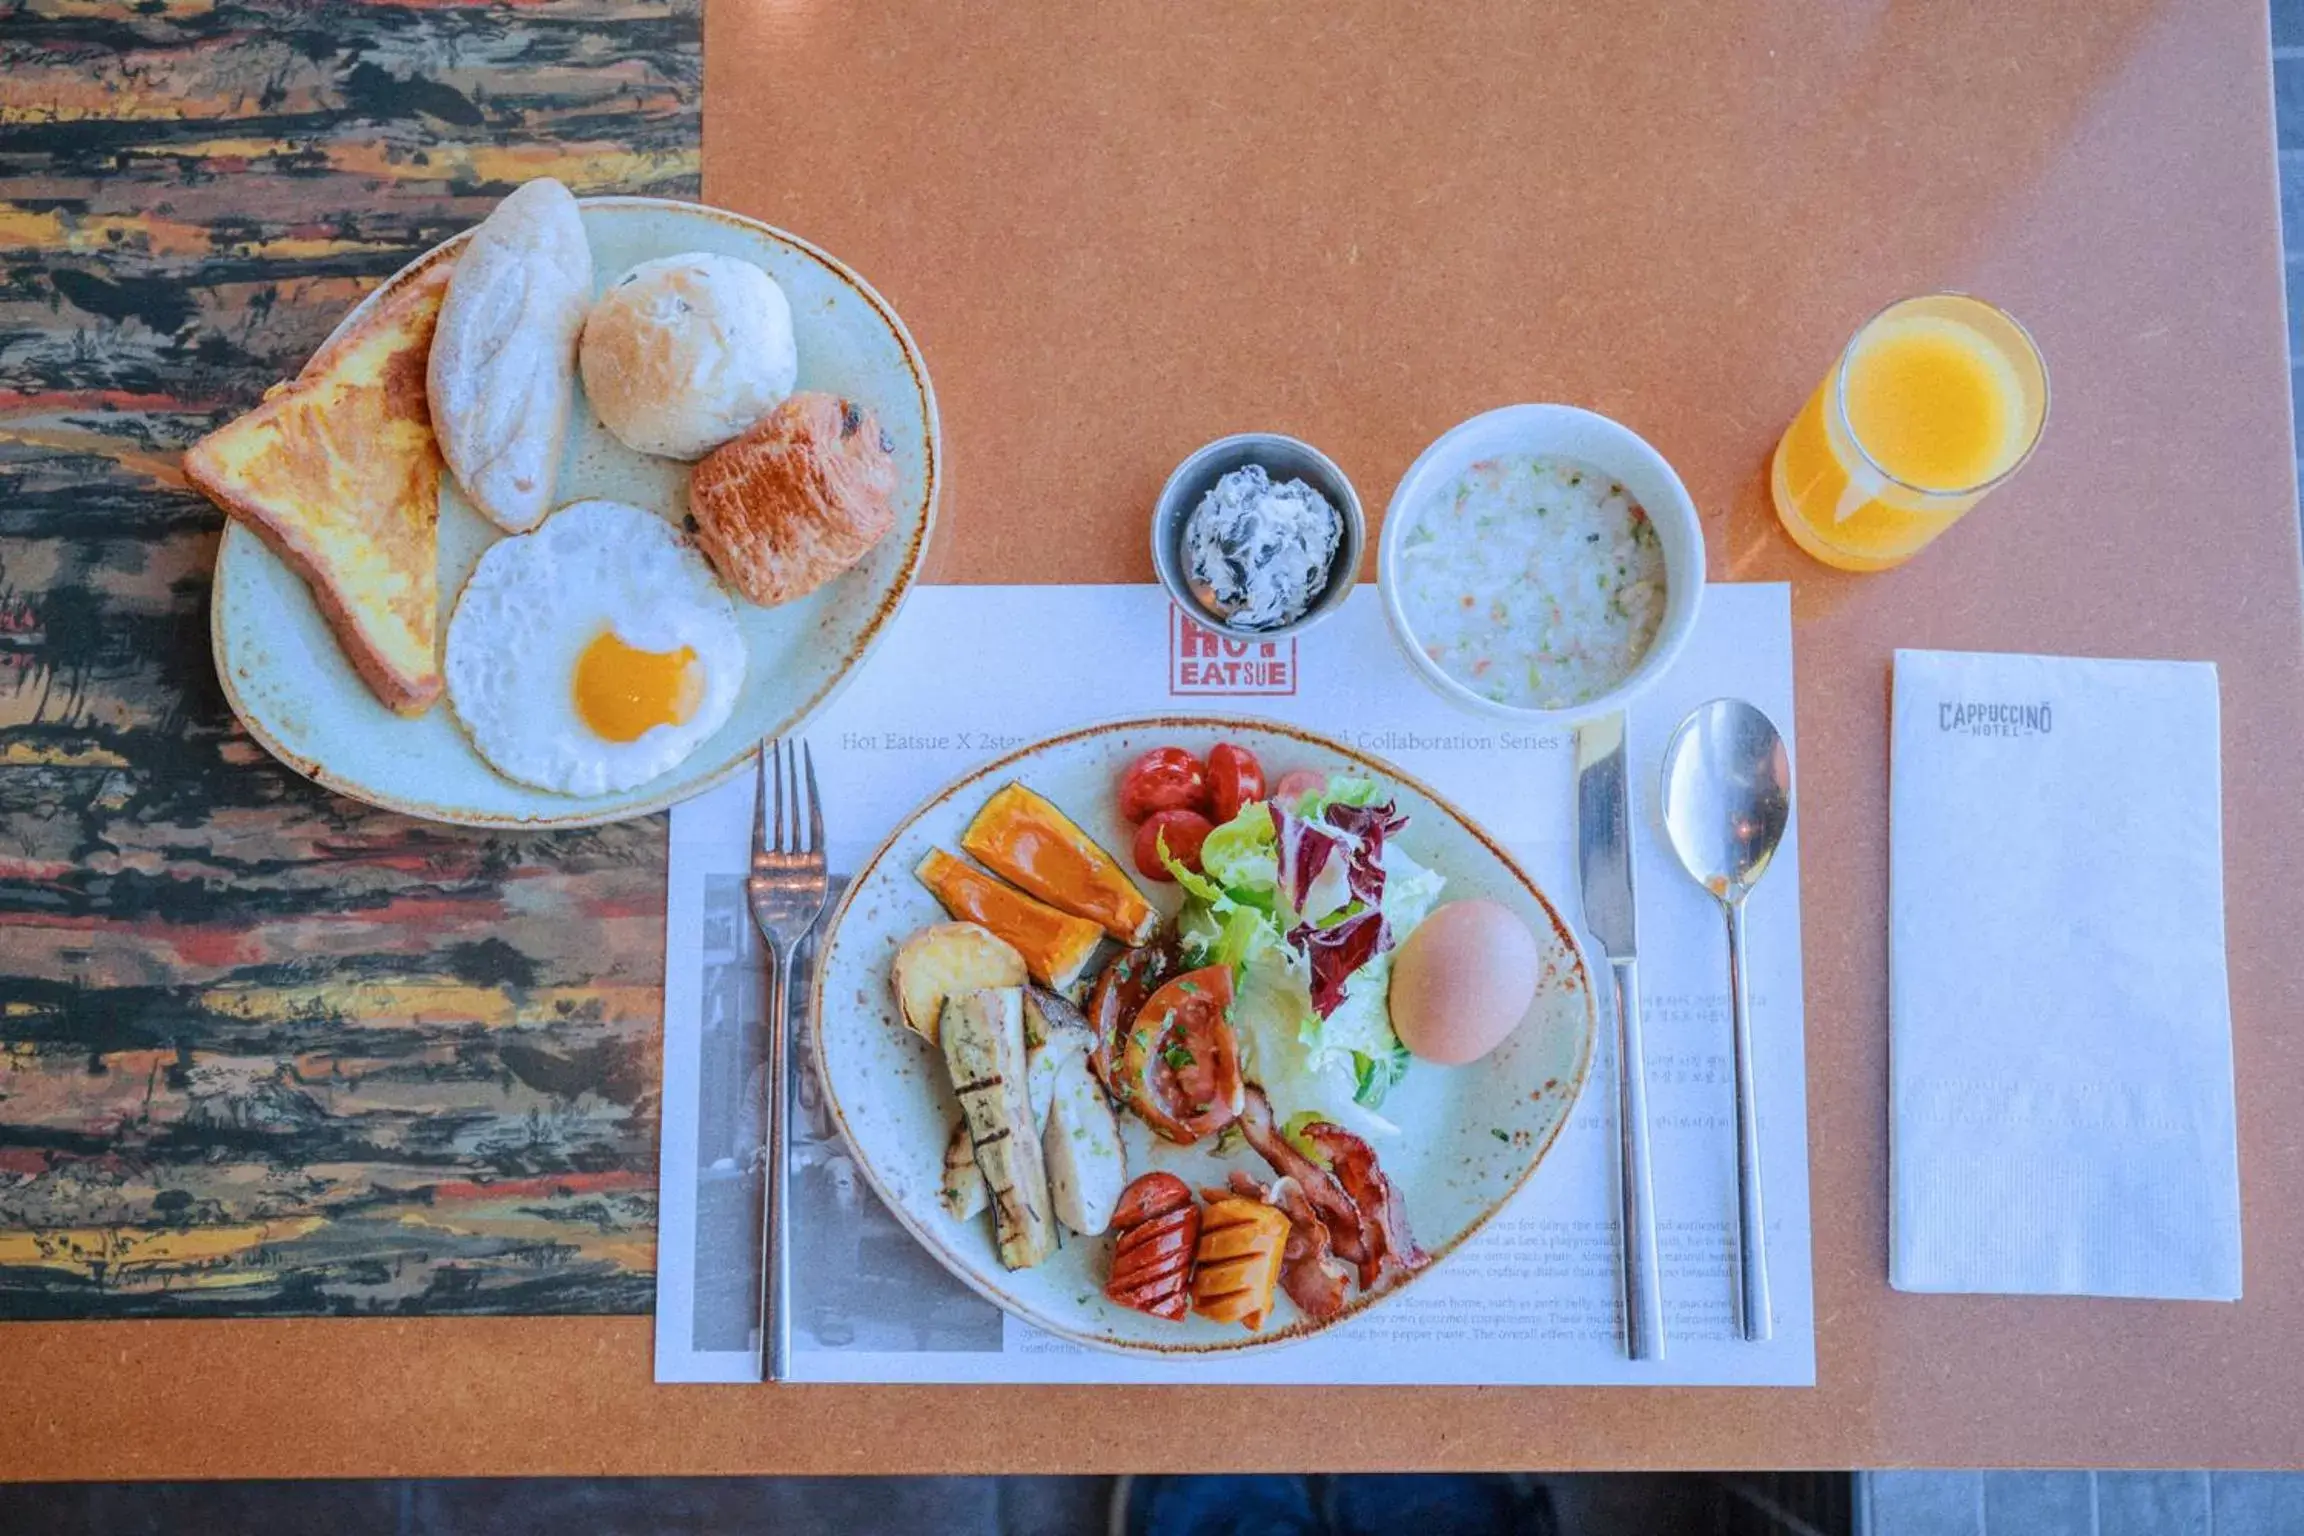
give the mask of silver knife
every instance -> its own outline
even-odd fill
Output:
[[[1579,874],[1586,929],[1606,956],[1613,978],[1620,1148],[1621,1268],[1627,1355],[1637,1361],[1661,1359],[1665,1348],[1654,1213],[1638,994],[1636,920],[1630,839],[1626,717],[1618,713],[1584,723],[1577,730]]]

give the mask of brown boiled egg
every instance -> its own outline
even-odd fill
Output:
[[[1443,904],[1413,930],[1396,955],[1389,990],[1389,1011],[1399,1039],[1415,1056],[1443,1065],[1463,1065],[1487,1055],[1505,1040],[1525,1014],[1535,994],[1540,975],[1536,939],[1518,915],[1495,900],[1475,899]]]

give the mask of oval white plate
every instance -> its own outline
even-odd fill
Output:
[[[952,784],[911,815],[861,869],[826,928],[810,1002],[826,1102],[883,1202],[941,1262],[982,1295],[1048,1333],[1119,1352],[1160,1355],[1266,1348],[1342,1323],[1374,1304],[1360,1297],[1325,1325],[1302,1320],[1283,1296],[1261,1334],[1196,1318],[1172,1323],[1116,1306],[1102,1296],[1111,1240],[1066,1236],[1060,1252],[1036,1269],[1011,1273],[998,1262],[989,1215],[956,1223],[938,1205],[942,1150],[958,1112],[939,1053],[901,1024],[890,989],[890,960],[904,937],[945,915],[911,870],[932,846],[957,853],[960,833],[994,789],[1018,779],[1049,798],[1125,862],[1129,837],[1113,803],[1115,778],[1133,757],[1153,746],[1176,743],[1201,754],[1220,739],[1250,747],[1272,777],[1295,767],[1370,775],[1387,783],[1411,823],[1399,840],[1405,851],[1448,878],[1443,899],[1489,896],[1518,911],[1538,938],[1545,979],[1527,1017],[1499,1051],[1465,1069],[1417,1063],[1381,1109],[1403,1132],[1371,1144],[1401,1193],[1413,1233],[1438,1264],[1503,1206],[1534,1170],[1564,1123],[1587,1075],[1597,1020],[1589,974],[1567,924],[1535,885],[1483,833],[1430,791],[1389,765],[1296,727],[1226,717],[1142,718],[1081,729],[1011,753]],[[1225,1169],[1238,1166],[1268,1182],[1274,1174],[1250,1148],[1227,1160],[1158,1142],[1135,1116],[1120,1116],[1131,1179],[1153,1167],[1169,1168],[1194,1186],[1222,1183]],[[1162,885],[1152,894],[1172,910],[1176,888]]]
[[[623,793],[573,798],[531,788],[497,776],[470,746],[444,700],[416,720],[399,718],[375,699],[348,664],[304,583],[248,529],[228,520],[215,572],[211,620],[213,650],[227,698],[252,735],[286,765],[339,793],[426,819],[486,827],[577,827],[651,813],[712,786],[741,764],[763,737],[788,733],[835,695],[876,643],[919,573],[934,518],[941,455],[937,409],[923,358],[893,310],[862,279],[832,257],[790,234],[722,210],[655,198],[584,198],[581,208],[600,290],[638,261],[691,251],[712,251],[756,262],[781,284],[793,308],[801,388],[834,392],[870,406],[892,439],[899,479],[896,526],[859,564],[807,597],[770,609],[736,602],[749,654],[745,684],[729,722],[670,773]],[[605,431],[580,393],[555,497],[560,504],[600,496],[650,508],[678,525],[686,516],[689,466],[628,451]],[[479,556],[502,534],[464,500],[444,472],[440,501],[441,629]],[[454,259],[464,237],[458,235],[396,274],[341,323],[434,262]]]

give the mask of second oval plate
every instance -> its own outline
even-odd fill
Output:
[[[1300,1318],[1283,1296],[1261,1333],[1197,1318],[1172,1323],[1117,1306],[1101,1296],[1112,1240],[1066,1235],[1058,1253],[1034,1270],[1008,1271],[998,1261],[989,1214],[957,1223],[938,1204],[942,1152],[958,1112],[939,1052],[901,1023],[890,985],[891,958],[906,936],[947,916],[911,871],[932,847],[958,854],[960,833],[995,789],[1018,780],[1048,798],[1126,865],[1130,836],[1114,805],[1115,781],[1132,758],[1154,746],[1179,745],[1201,755],[1220,740],[1249,747],[1272,778],[1297,767],[1377,778],[1410,821],[1398,840],[1406,853],[1447,878],[1442,900],[1488,896],[1520,914],[1537,938],[1543,981],[1527,1015],[1503,1046],[1479,1063],[1455,1070],[1418,1062],[1382,1105],[1401,1133],[1371,1144],[1399,1191],[1412,1229],[1437,1266],[1497,1212],[1533,1173],[1565,1122],[1587,1075],[1597,1026],[1593,985],[1567,923],[1535,884],[1479,828],[1410,776],[1335,741],[1291,726],[1232,718],[1167,715],[1083,728],[1013,752],[957,780],[909,816],[861,868],[825,929],[809,1003],[826,1103],[881,1200],[935,1257],[978,1292],[1038,1329],[1090,1346],[1150,1356],[1266,1349],[1338,1325],[1414,1285],[1414,1278],[1373,1299],[1356,1295],[1341,1315],[1322,1324]],[[1197,1189],[1237,1166],[1268,1182],[1274,1175],[1249,1148],[1229,1158],[1158,1142],[1138,1118],[1120,1115],[1129,1177],[1165,1167]],[[1173,885],[1150,892],[1166,912],[1177,904]]]
[[[704,250],[754,262],[776,279],[790,301],[799,362],[798,388],[838,393],[872,408],[892,441],[898,481],[896,526],[854,566],[813,593],[773,608],[735,603],[748,658],[745,682],[730,720],[673,770],[627,791],[572,797],[522,785],[495,773],[469,744],[445,698],[420,718],[403,719],[378,702],[350,667],[305,583],[247,527],[228,519],[214,575],[210,635],[226,698],[253,736],[284,763],[335,792],[425,819],[494,828],[576,827],[646,815],[712,786],[746,761],[764,737],[787,734],[837,694],[877,643],[921,569],[933,522],[940,464],[938,415],[924,360],[894,311],[853,270],[796,236],[726,210],[648,197],[580,198],[599,291],[640,260]],[[598,496],[644,507],[678,526],[686,516],[690,465],[632,452],[607,433],[580,390],[555,493],[555,506]],[[440,497],[440,624],[444,635],[462,585],[485,550],[503,537],[443,472]],[[338,330],[401,283],[461,251],[460,234],[405,267],[343,318]]]

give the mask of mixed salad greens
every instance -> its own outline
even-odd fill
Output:
[[[1406,856],[1392,839],[1406,824],[1371,779],[1335,778],[1290,805],[1256,800],[1210,831],[1199,849],[1199,873],[1161,849],[1162,862],[1188,895],[1177,926],[1189,966],[1230,964],[1236,977],[1231,1018],[1250,1078],[1262,1085],[1283,1123],[1327,1120],[1363,1134],[1394,1135],[1399,1128],[1377,1112],[1407,1070],[1409,1055],[1394,1030],[1386,1003],[1394,950],[1436,905],[1444,879]]]

